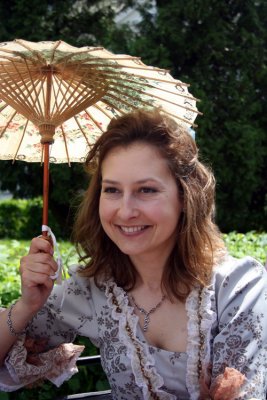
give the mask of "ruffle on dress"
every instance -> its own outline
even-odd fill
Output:
[[[186,309],[188,317],[188,344],[187,349],[188,359],[186,383],[191,400],[234,400],[242,396],[242,387],[247,378],[236,369],[226,367],[223,374],[218,375],[211,384],[211,337],[212,327],[215,322],[217,317],[214,284],[214,278],[212,284],[204,288],[196,288],[192,290],[186,301]],[[203,353],[200,352],[200,330],[204,338],[203,345],[204,343]],[[201,364],[202,366],[201,377],[199,380],[199,364],[198,366],[199,357],[201,357]]]
[[[50,381],[59,387],[64,381],[70,379],[72,375],[79,371],[76,366],[76,361],[84,349],[84,346],[76,345],[69,343],[60,345],[55,348],[45,351],[46,339],[35,340],[23,334],[19,336],[17,340],[6,357],[4,365],[0,370],[0,390],[8,392],[17,390],[24,386],[35,384],[40,381],[46,380]]]
[[[137,337],[137,330],[138,318],[134,312],[134,308],[130,306],[126,292],[112,281],[108,281],[106,284],[106,291],[107,301],[112,310],[112,317],[119,322],[119,339],[123,342],[127,349],[127,357],[131,360],[131,364],[135,379],[136,384],[141,388],[144,400],[151,400],[152,398],[160,400],[175,400],[176,397],[160,389],[164,383],[163,379],[157,372],[155,366],[155,360],[148,350],[148,346],[144,346],[142,342]],[[152,397],[151,391],[156,395],[156,397]],[[138,348],[141,350],[138,352]]]
[[[198,313],[199,307],[199,289],[193,289],[189,295],[186,301],[186,309],[188,320],[188,331],[187,354],[188,358],[187,362],[187,366],[186,383],[187,389],[190,395],[191,400],[199,400],[200,389],[198,371],[199,349],[200,345],[199,330],[199,317]]]
[[[188,358],[186,384],[192,400],[198,400],[200,396],[199,367],[199,358],[201,358],[201,362],[203,374],[202,378],[209,386],[210,382],[209,366],[211,361],[211,350],[210,346],[211,342],[211,333],[212,327],[217,318],[215,300],[214,281],[210,286],[203,288],[196,288],[192,290],[186,301],[186,308],[188,319],[188,337],[187,352]],[[200,346],[200,330],[204,338],[203,343],[203,352],[201,355]]]

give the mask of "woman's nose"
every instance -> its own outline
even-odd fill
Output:
[[[117,212],[120,218],[125,219],[129,219],[137,217],[139,213],[138,209],[137,200],[131,195],[123,195],[119,206],[118,212]]]

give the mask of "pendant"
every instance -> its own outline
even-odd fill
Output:
[[[145,333],[148,329],[148,325],[150,321],[150,318],[148,314],[147,314],[144,319],[144,323],[143,330]]]

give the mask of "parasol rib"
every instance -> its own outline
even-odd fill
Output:
[[[19,39],[15,39],[14,42],[18,43],[19,45],[28,50],[31,54],[31,56],[36,56],[38,61],[40,61],[42,63],[46,64],[46,59],[41,55],[39,51],[35,50],[34,50],[27,45],[23,40]],[[28,57],[24,54],[23,54],[26,59]],[[16,51],[13,52],[16,53]],[[22,56],[22,54],[19,55]]]
[[[27,86],[25,81],[24,80],[24,79],[21,74],[21,73],[18,69],[16,64],[12,62],[14,66],[14,67],[16,70],[21,79],[21,80],[24,84],[24,86],[26,89],[32,101],[32,105],[34,101],[34,100],[32,96],[32,92],[30,90],[29,92],[28,86]],[[27,95],[26,98],[28,98]]]
[[[116,107],[116,105],[115,105],[111,102],[109,100],[105,100],[105,104],[109,106],[112,109],[117,110],[115,111],[119,114],[117,115],[124,115],[128,112],[127,111],[123,111],[123,110]],[[139,108],[135,106],[131,106],[131,110],[135,109]]]
[[[64,113],[65,119],[64,117],[65,120],[70,118],[75,114],[81,111],[85,108],[92,104],[98,99],[99,100],[105,93],[105,91],[103,87],[101,91],[102,92],[94,93],[92,97],[91,95],[89,98],[88,89],[84,86],[81,91],[75,96],[73,96],[74,91],[72,92],[72,96],[70,96],[71,102],[68,102],[69,111]],[[70,108],[75,104],[76,104],[75,109]],[[80,95],[81,99],[78,103],[78,98]],[[82,97],[83,92],[87,96]],[[59,114],[58,112],[57,115]]]
[[[27,120],[25,124],[21,138],[15,154],[13,158],[13,162],[11,163],[14,163],[17,156],[18,152],[20,148],[25,135],[29,120]]]
[[[66,135],[62,125],[60,127],[61,129],[64,141],[65,149],[68,162],[69,167],[71,166],[70,159],[69,155],[68,150],[66,139]]]
[[[153,95],[153,98],[155,98],[159,100],[161,100],[169,104],[175,105],[186,110],[192,111],[198,113],[196,114],[202,115],[202,113],[198,111],[194,108],[189,107],[181,104],[178,104],[174,102],[155,95]],[[113,92],[124,95],[126,95],[131,98],[134,99],[135,97],[130,95],[129,93],[126,93],[117,89],[118,88],[112,88]],[[146,92],[136,89],[135,88],[135,92],[146,95],[148,98],[150,95],[150,94]],[[108,92],[108,95],[110,95],[110,92]]]
[[[103,65],[107,65],[107,61],[113,62],[108,66],[113,66],[114,63],[115,66],[118,61],[130,61],[134,62],[137,61],[136,64],[144,65],[141,60],[141,57],[127,56],[120,56],[114,57],[114,55],[112,56],[92,56],[79,61],[75,60],[72,63],[72,65],[78,64],[82,65],[87,66],[91,64],[91,62],[95,62],[99,61],[103,63]],[[66,56],[55,62],[56,65],[60,65],[66,59],[70,60],[70,56]],[[155,67],[149,67],[155,70],[156,70],[164,72],[167,70],[159,68]],[[124,64],[119,64],[120,66],[124,66]],[[75,53],[72,57],[76,56],[76,54]],[[97,63],[96,65],[102,65],[98,63]]]
[[[146,67],[148,68],[135,66],[120,64],[113,63],[109,65],[103,62],[102,64],[98,63],[95,63],[96,59],[92,59],[93,63],[87,61],[87,62],[83,64],[85,68],[89,66],[92,67],[96,67],[100,68],[100,67],[104,68],[121,69],[130,69],[144,71],[148,71],[160,73],[161,71],[164,75],[168,75],[169,73],[169,71],[167,70],[154,67]],[[183,86],[188,86],[188,85],[183,83]],[[100,58],[99,61],[102,61]],[[71,64],[74,65],[74,64],[75,63]]]
[[[46,87],[45,111],[45,117],[48,121],[50,118],[50,114],[51,98],[52,80],[52,71],[50,70],[47,72]]]
[[[180,117],[177,117],[177,115],[171,113],[165,110],[164,109],[164,113],[168,115],[173,118],[177,119],[177,118],[182,121],[186,123],[187,125],[189,121],[189,118],[188,120]],[[196,127],[199,126],[193,123],[192,126],[194,127]]]
[[[98,110],[105,115],[106,115],[109,120],[111,119],[110,115],[108,114],[104,108],[101,108],[96,104],[93,106]],[[112,109],[116,109],[116,111],[119,111],[119,114],[126,114],[121,110],[119,110],[114,107],[114,106],[107,103],[103,103],[109,105]]]
[[[1,139],[6,131],[6,130],[8,127],[8,126],[17,113],[17,111],[15,111],[10,117],[7,122],[3,129],[0,133],[0,139]]]
[[[33,105],[29,104],[27,95],[25,96],[22,90],[17,84],[18,83],[14,82],[15,86],[17,86],[18,91],[13,90],[11,89],[9,84],[7,80],[2,76],[2,80],[5,82],[7,87],[9,86],[9,90],[8,93],[6,88],[0,87],[0,91],[5,99],[9,100],[8,102],[12,104],[15,109],[22,114],[25,115],[25,111],[27,115],[31,115],[33,110]],[[22,98],[21,100],[18,96],[18,92],[22,95],[21,96]],[[34,90],[37,87],[33,86]]]
[[[58,103],[55,102],[55,106],[57,104],[57,109],[60,110],[60,107],[63,102],[64,105],[64,100],[67,101],[67,98],[65,94],[66,93],[68,93],[70,88],[72,87],[72,82],[73,82],[75,78],[75,74],[79,68],[78,65],[76,69],[73,73],[72,73],[70,82],[69,80],[68,83],[68,85],[66,85],[64,80],[63,77],[64,72],[67,66],[67,65],[65,62],[63,69],[62,69],[60,74],[56,75],[54,75],[55,81],[59,82],[58,89],[58,93],[61,93],[62,97],[61,101],[58,105]],[[67,102],[65,105],[65,109],[67,107],[69,107],[69,105]],[[65,93],[64,92],[61,88],[63,85],[65,89]],[[55,99],[57,99],[57,94],[55,90]],[[74,92],[70,92],[69,97],[71,97],[73,93]]]
[[[52,49],[52,52],[50,60],[50,64],[52,64],[54,60],[56,49],[60,46],[61,42],[61,40],[57,41]]]
[[[164,109],[164,112],[172,117],[176,118],[174,119],[179,119],[180,121],[188,123],[189,120],[186,120],[186,119],[179,116],[173,114],[169,112],[168,113],[166,109]],[[135,106],[128,103],[124,100],[124,102],[121,98],[120,101],[121,102],[127,106],[133,109],[138,109],[138,106]],[[116,107],[109,102],[111,101],[105,100],[105,103],[112,107],[112,108],[116,109]],[[151,107],[152,105],[147,102],[142,101],[142,103],[147,105]],[[109,94],[109,96],[115,99],[116,101],[116,97]],[[198,125],[192,125],[196,127]]]
[[[96,121],[90,112],[86,110],[85,113],[86,111],[86,113],[95,125],[99,128],[102,133],[104,132],[104,130],[100,124]]]
[[[125,105],[127,108],[132,109],[137,109],[140,105],[141,103],[143,106],[147,106],[151,107],[153,106],[152,104],[142,99],[137,99],[139,104],[139,106],[136,105],[136,106],[132,104],[125,100],[123,100],[120,96],[119,102]],[[118,101],[117,97],[113,95],[109,92],[107,95],[108,97],[113,99],[117,102]],[[104,101],[106,103],[108,103],[108,100],[106,96],[105,99],[101,100]],[[132,98],[128,93],[127,97],[130,98],[128,97]]]
[[[32,116],[31,121],[32,119],[37,125],[42,122],[44,121],[44,111],[43,107],[39,101],[40,105],[40,110],[36,109],[34,113],[34,108],[32,115],[34,118]],[[38,82],[38,90],[36,90],[36,86],[34,86],[35,88],[35,92],[38,97],[38,101],[40,97],[42,97],[43,106],[45,103],[45,97],[44,90],[45,78],[46,77],[42,76],[42,80],[41,78]]]
[[[82,82],[83,77],[80,77],[79,81],[78,79],[74,88],[72,85],[73,80],[74,82],[74,75],[73,73],[72,78],[69,82],[68,85],[66,85],[61,76],[61,80],[58,76],[57,78],[60,82],[58,89],[62,96],[61,102],[58,104],[57,109],[58,107],[56,114],[54,115],[58,115],[61,114],[64,110],[65,109],[71,107],[71,105],[68,100],[66,96],[66,93],[69,93],[69,99],[72,98],[73,94],[77,91],[77,85],[81,84]],[[65,89],[65,94],[63,90],[62,89],[61,91],[61,86],[64,86]],[[62,104],[64,105],[64,108],[62,111],[60,108]],[[77,100],[77,96],[73,102],[74,104]],[[72,88],[73,89],[71,93],[70,88]],[[57,98],[57,97],[55,93],[55,98]],[[64,101],[65,99],[65,105],[64,102]]]
[[[182,82],[179,81],[173,78],[174,79],[163,79],[156,76],[152,76],[148,75],[149,76],[139,74],[135,75],[126,71],[123,70],[126,69],[138,69],[144,71],[152,71],[159,74],[163,71],[164,75],[169,75],[168,71],[167,70],[159,69],[153,67],[147,68],[134,67],[117,64],[108,65],[104,64],[103,65],[99,64],[91,64],[90,62],[90,67],[98,67],[99,71],[100,69],[101,68],[106,68],[101,70],[102,71],[106,74],[110,73],[111,71],[114,75],[114,69],[120,69],[119,73],[120,75],[124,74],[128,76],[132,76],[135,78],[141,78],[147,80],[152,80],[156,82],[159,82],[171,84],[177,84],[182,87],[189,87],[190,85],[186,83]],[[88,67],[89,63],[88,64],[84,64],[84,67]]]
[[[0,107],[0,112],[4,111],[8,106],[8,105],[6,102],[4,105]],[[0,102],[1,104],[1,99]]]
[[[20,102],[18,102],[19,97],[18,96],[18,92],[20,93],[23,99],[23,106],[27,108],[31,106],[30,105],[27,100],[27,99],[24,95],[23,91],[21,89],[18,85],[16,81],[13,82],[16,87],[19,91],[17,92],[11,87],[5,77],[1,76],[1,80],[5,82],[6,86],[6,87],[1,86],[0,91],[4,97],[4,99],[9,99],[13,102],[12,103],[16,105],[14,108],[23,114],[24,113],[20,111],[24,109],[22,108]]]
[[[37,92],[36,85],[33,80],[31,72],[29,68],[29,66],[27,61],[26,59],[25,63],[28,73],[32,86],[33,90],[35,94],[35,100],[37,103],[40,115],[42,115],[42,107],[39,98],[40,93],[41,89],[41,84],[40,86],[40,90],[38,91]],[[38,114],[38,112],[35,113]],[[44,77],[43,78],[44,80]],[[34,108],[35,110],[35,107]]]
[[[90,143],[84,130],[81,125],[76,116],[74,118],[77,124],[85,139],[87,143],[88,147],[90,147]]]
[[[65,92],[61,90],[61,86],[63,81],[62,76],[61,79],[57,76],[55,76],[53,77],[56,83],[59,83],[57,91],[55,89],[56,84],[54,85],[53,83],[53,89],[54,99],[55,99],[53,107],[51,111],[52,115],[54,115],[55,110],[59,111],[60,105],[65,99],[65,103],[67,101],[66,97],[64,93]],[[58,98],[58,94],[61,93],[62,97],[61,101],[59,104],[57,100]]]
[[[128,82],[128,83],[137,85],[143,87],[144,85],[149,88],[150,88],[174,95],[194,100],[195,101],[200,101],[200,100],[191,95],[186,95],[168,90],[162,87],[163,86],[159,87],[146,82],[136,81],[138,80],[125,79],[125,77],[118,77],[118,74],[114,74],[114,79],[111,74],[109,72],[105,75],[108,75],[108,79],[112,78],[112,83],[116,84],[117,81]],[[124,86],[129,88],[130,89],[132,88],[129,86],[124,85]],[[177,86],[180,86],[178,80],[177,82]],[[126,72],[125,76],[129,76]]]
[[[68,56],[63,56],[63,57],[58,59],[57,61],[57,65],[64,61],[64,62],[69,60],[74,57],[78,55],[85,54],[89,53],[87,52],[92,52],[99,51],[103,50],[103,47],[97,47],[93,48],[93,47],[82,51],[78,51],[67,55]],[[60,42],[63,43],[65,42]]]

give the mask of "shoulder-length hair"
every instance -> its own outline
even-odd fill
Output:
[[[87,171],[91,177],[90,184],[78,211],[73,233],[73,238],[80,257],[86,266],[79,271],[83,276],[94,277],[96,284],[100,287],[104,279],[113,278],[118,285],[126,290],[132,289],[136,281],[136,270],[129,257],[120,251],[118,247],[111,241],[102,228],[99,216],[99,201],[101,190],[101,168],[103,161],[109,152],[116,147],[125,147],[137,142],[151,145],[155,147],[166,161],[173,176],[177,183],[178,190],[183,201],[183,209],[177,228],[176,243],[165,267],[162,280],[162,286],[165,292],[178,299],[184,301],[193,286],[198,285],[207,286],[210,282],[211,272],[217,258],[224,253],[224,245],[219,231],[213,220],[214,214],[215,180],[211,170],[198,160],[198,150],[195,142],[184,127],[178,125],[171,119],[164,115],[158,110],[148,111],[138,110],[112,120],[107,129],[99,138],[89,152],[85,165]]]

